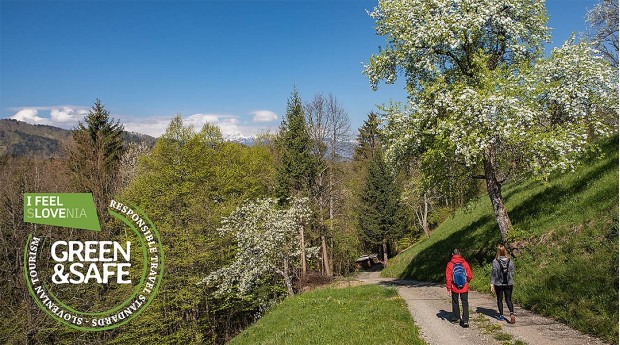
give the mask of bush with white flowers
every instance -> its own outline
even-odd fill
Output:
[[[277,275],[289,294],[293,294],[293,280],[295,271],[299,269],[300,261],[300,228],[308,222],[311,213],[308,198],[296,198],[291,200],[289,208],[281,208],[275,198],[266,198],[253,201],[248,200],[222,221],[222,227],[218,230],[221,235],[235,235],[238,249],[233,262],[228,266],[213,272],[202,281],[208,285],[216,287],[216,294],[232,294],[240,297],[251,296],[253,291],[266,279]],[[318,248],[306,248],[306,255],[316,254]]]

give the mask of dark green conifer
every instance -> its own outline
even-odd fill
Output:
[[[287,110],[280,127],[280,131],[276,141],[276,145],[278,153],[277,168],[277,180],[276,193],[279,198],[283,199],[299,194],[307,194],[311,189],[316,173],[317,162],[312,153],[313,143],[310,137],[304,116],[302,103],[296,87],[288,100]]]
[[[98,98],[84,119],[84,122],[79,122],[72,132],[73,144],[69,150],[69,165],[80,191],[92,192],[101,218],[103,211],[114,190],[118,163],[124,151],[123,142],[123,125],[117,120],[111,119],[109,113]]]
[[[381,141],[381,136],[379,127],[380,121],[378,118],[376,113],[370,112],[359,131],[357,138],[357,145],[354,151],[354,160],[359,161],[370,159],[378,148]]]
[[[364,242],[378,248],[383,254],[383,260],[386,265],[391,243],[399,238],[405,231],[405,217],[403,208],[400,201],[400,191],[393,176],[384,159],[380,144],[373,149],[360,150],[360,155],[365,155],[369,157],[367,161],[366,181],[360,196],[361,205],[358,215],[359,228]]]

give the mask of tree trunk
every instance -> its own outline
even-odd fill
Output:
[[[388,259],[387,244],[387,240],[385,239],[384,238],[382,246],[383,250],[384,267],[387,267],[388,265]]]
[[[300,248],[301,252],[300,256],[301,266],[301,278],[302,282],[303,282],[307,273],[307,268],[305,250],[305,240],[304,225],[300,226]]]
[[[319,191],[317,196],[317,200],[319,208],[318,210],[319,234],[320,232],[321,249],[322,273],[326,276],[331,276],[331,271],[329,262],[329,258],[327,250],[326,234],[325,217],[325,208],[324,204],[325,200],[324,189],[323,171],[319,175]]]
[[[281,271],[281,273],[285,281],[286,287],[287,287],[287,291],[289,296],[293,296],[294,292],[291,279],[289,275],[289,260],[287,255],[285,254],[283,261],[283,271]]]
[[[423,197],[423,205],[421,206],[418,205],[415,210],[415,214],[418,220],[419,225],[421,226],[425,234],[426,238],[430,238],[430,230],[428,224],[429,201],[427,194],[429,192],[424,192]]]
[[[325,224],[321,224],[320,226],[321,232],[321,236],[322,258],[324,271],[324,275],[327,276],[332,276],[331,266],[330,266],[328,253],[327,251],[326,232],[326,228]]]
[[[332,153],[332,161],[330,162],[329,177],[329,191],[328,189],[329,197],[329,215],[330,227],[329,229],[330,247],[328,260],[330,277],[333,271],[333,262],[332,258],[333,254],[333,248],[334,226],[334,173],[333,164],[335,164],[334,159],[336,153]],[[332,145],[336,145],[333,142]]]
[[[428,223],[428,209],[429,201],[427,196],[427,192],[424,192],[423,196],[424,204],[424,209],[422,217],[422,226],[426,236],[428,238],[430,237],[430,233]]]
[[[512,227],[511,222],[507,213],[501,193],[501,183],[497,180],[493,154],[488,150],[483,161],[485,173],[485,178],[487,189],[494,211],[496,219],[501,235],[502,243],[506,243],[508,232]]]

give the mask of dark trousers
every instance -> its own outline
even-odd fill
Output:
[[[460,319],[464,323],[468,323],[469,317],[468,293],[469,292],[459,293],[452,292],[452,308],[453,318],[456,320]],[[463,311],[462,318],[460,318],[459,300],[459,295],[462,303]]]
[[[503,315],[503,304],[502,297],[505,297],[506,303],[511,314],[514,313],[513,303],[512,302],[511,297],[513,289],[513,285],[500,286],[496,285],[494,286],[495,290],[497,299],[498,310],[500,315]]]

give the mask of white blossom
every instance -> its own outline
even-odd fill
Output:
[[[222,220],[222,226],[218,230],[221,235],[233,234],[236,238],[237,244],[237,251],[234,261],[228,266],[213,272],[201,281],[208,285],[217,287],[216,294],[231,293],[236,294],[241,297],[249,295],[260,284],[261,280],[275,274],[282,278],[287,288],[291,288],[294,270],[299,266],[300,249],[299,245],[300,227],[307,223],[311,214],[308,198],[296,198],[291,200],[290,207],[284,209],[278,206],[277,199],[267,198],[254,201],[247,201],[239,207],[229,216]],[[318,248],[307,248],[307,255],[318,254]]]
[[[585,150],[589,133],[608,135],[617,131],[617,123],[601,120],[601,114],[610,109],[617,112],[618,96],[617,70],[612,69],[596,50],[584,42],[574,43],[572,39],[546,57],[542,56],[542,45],[549,37],[543,0],[382,0],[370,14],[376,21],[376,33],[387,36],[387,47],[372,57],[364,71],[375,89],[381,80],[392,83],[400,72],[404,72],[410,99],[406,106],[393,104],[385,108],[383,116],[387,157],[395,164],[408,153],[430,149],[424,146],[429,140],[442,143],[440,147],[434,146],[432,154],[444,157],[448,156],[468,166],[479,165],[487,151],[492,150],[497,154],[515,155],[528,171],[545,176],[556,170],[572,170],[580,153]],[[503,153],[499,148],[511,148]]]

